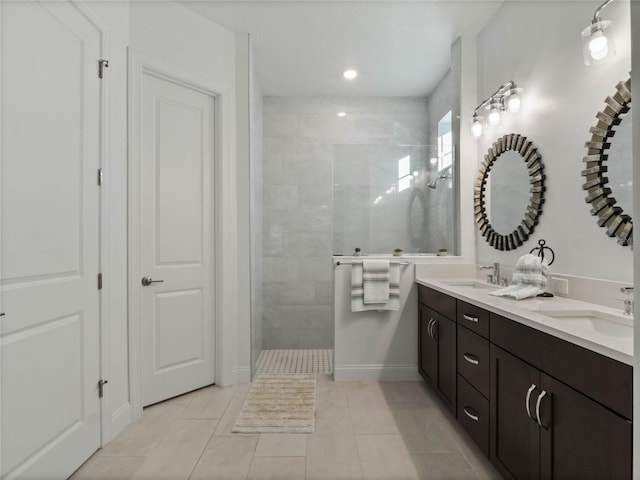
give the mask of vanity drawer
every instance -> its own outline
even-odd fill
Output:
[[[456,299],[433,289],[420,285],[418,287],[419,302],[447,317],[453,320],[456,318]]]
[[[457,322],[467,328],[471,330],[485,338],[489,338],[489,312],[480,307],[458,300],[457,303]]]
[[[488,399],[490,388],[490,354],[489,341],[483,338],[467,329],[458,326],[457,347],[457,371],[483,395]]]
[[[457,413],[458,421],[484,453],[488,456],[489,452],[489,401],[485,398],[476,390],[459,374],[457,379],[458,392]]]

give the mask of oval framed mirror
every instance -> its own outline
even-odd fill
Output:
[[[534,144],[524,136],[516,134],[507,134],[495,141],[486,154],[480,167],[474,190],[474,214],[480,231],[490,245],[499,250],[513,250],[522,245],[532,233],[542,211],[544,201],[545,181],[544,168],[541,157]],[[515,163],[523,168],[524,174],[520,184],[506,184],[502,186],[490,185],[490,172],[497,169],[497,165],[503,162]],[[499,212],[501,231],[497,231],[492,222],[491,210],[519,204],[523,204],[524,210]],[[510,167],[501,176],[503,180],[516,178],[510,173]],[[509,198],[511,194],[524,195],[524,203],[516,198]],[[506,227],[505,218],[511,218],[512,225]],[[492,200],[492,196],[498,196],[499,191],[501,196]]]
[[[626,199],[621,203],[614,196],[614,192],[620,199],[629,196],[628,192],[633,185],[629,183],[632,162],[629,148],[623,148],[622,143],[626,141],[630,143],[630,134],[627,138],[613,137],[622,130],[623,119],[625,128],[630,126],[630,117],[625,120],[631,107],[631,78],[626,81],[617,83],[615,95],[606,97],[604,108],[596,114],[597,123],[589,129],[590,140],[585,143],[587,154],[583,158],[584,168],[581,173],[584,180],[582,188],[587,194],[585,201],[591,204],[591,214],[598,217],[597,224],[606,229],[606,236],[617,237],[617,243],[623,246],[631,245],[633,229],[630,200]],[[608,172],[621,179],[613,184],[605,174]],[[628,172],[620,172],[626,165]],[[612,140],[616,140],[614,148]],[[628,209],[625,213],[623,206]],[[628,155],[620,152],[626,151]]]

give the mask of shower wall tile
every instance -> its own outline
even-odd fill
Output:
[[[427,103],[425,98],[331,97],[264,97],[263,110],[264,131],[263,262],[263,348],[333,348],[333,269],[331,258],[333,252],[350,254],[357,245],[368,253],[376,250],[369,237],[370,224],[377,222],[395,223],[399,214],[391,209],[377,219],[371,219],[368,210],[358,208],[333,213],[334,199],[346,200],[354,205],[364,205],[374,192],[370,185],[379,185],[379,189],[388,189],[384,179],[394,175],[394,165],[379,169],[384,171],[369,173],[369,163],[372,155],[377,154],[375,148],[363,148],[353,152],[359,159],[359,165],[352,157],[343,165],[334,160],[334,145],[389,145],[426,143],[428,118]],[[336,181],[350,186],[347,190],[334,189],[334,173]],[[340,110],[348,113],[343,119],[336,116]],[[393,238],[382,241],[395,245]],[[342,228],[334,233],[334,224]]]
[[[426,98],[406,97],[382,97],[378,99],[379,113],[384,114],[420,114],[425,115],[427,111],[428,102]]]

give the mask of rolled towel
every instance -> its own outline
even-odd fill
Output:
[[[537,296],[545,291],[547,284],[547,278],[549,267],[546,260],[532,254],[525,254],[519,258],[514,269],[511,286],[501,289],[489,292],[489,295],[510,298],[518,300]]]

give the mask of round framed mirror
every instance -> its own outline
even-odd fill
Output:
[[[585,201],[591,204],[591,214],[598,217],[597,224],[606,229],[606,236],[617,237],[617,242],[624,246],[631,245],[633,232],[632,213],[632,191],[631,120],[629,113],[631,106],[631,79],[619,83],[613,96],[606,97],[604,108],[596,114],[597,123],[589,129],[590,140],[586,142],[587,154],[583,158],[584,168],[581,173],[584,179],[583,189],[587,194]]]
[[[481,233],[492,247],[501,250],[512,250],[522,245],[532,233],[541,213],[544,200],[544,170],[541,157],[534,144],[525,137],[517,134],[507,134],[495,141],[485,156],[480,168],[474,191],[474,214]]]

